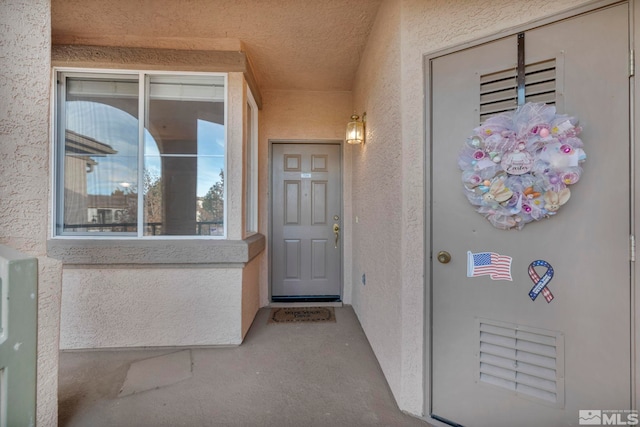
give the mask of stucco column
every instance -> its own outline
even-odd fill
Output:
[[[227,213],[226,217],[227,225],[227,239],[238,240],[243,239],[243,220],[244,216],[243,207],[243,184],[244,180],[243,171],[244,160],[243,155],[243,112],[245,103],[243,98],[244,88],[244,78],[241,72],[230,72],[228,76],[227,126],[227,157],[225,175],[226,192],[225,201]]]
[[[0,73],[0,171],[0,242],[24,253],[38,258],[39,269],[38,288],[38,327],[37,426],[51,426],[57,424],[57,381],[61,272],[60,263],[46,257],[46,243],[49,231],[50,169],[49,132],[51,32],[51,9],[49,0],[4,0],[0,5],[0,56],[1,60]]]

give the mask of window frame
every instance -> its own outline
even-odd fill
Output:
[[[228,240],[228,186],[229,108],[229,75],[225,72],[199,72],[163,70],[94,68],[62,67],[53,67],[51,113],[52,117],[51,124],[51,180],[51,218],[50,237],[54,239],[109,240],[129,240],[133,241],[144,240],[154,241],[159,240]],[[138,191],[137,233],[111,232],[65,232],[59,229],[58,222],[64,218],[64,201],[60,198],[64,196],[64,154],[65,126],[66,78],[70,76],[77,77],[101,77],[126,79],[136,76],[138,84],[138,168],[137,184],[139,189],[143,189],[144,171],[144,136],[148,115],[149,77],[158,75],[173,76],[201,76],[222,77],[224,82],[224,137],[225,145],[223,165],[225,177],[223,189],[224,198],[223,231],[221,236],[201,235],[144,235],[144,191]]]
[[[258,155],[259,143],[258,139],[259,135],[258,130],[258,108],[254,97],[248,84],[245,84],[247,96],[245,117],[248,125],[244,128],[249,130],[246,136],[246,153],[244,157],[245,175],[245,224],[244,229],[245,237],[258,233],[259,226],[258,207],[259,200],[258,195]]]

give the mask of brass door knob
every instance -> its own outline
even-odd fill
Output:
[[[451,260],[451,254],[446,251],[441,251],[437,253],[437,258],[439,262],[445,264],[450,262]]]

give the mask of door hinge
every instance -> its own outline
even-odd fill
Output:
[[[636,248],[635,237],[634,235],[630,235],[630,260],[633,262],[635,262],[636,254]]]
[[[635,50],[631,49],[629,55],[629,75],[630,77],[634,76],[635,72]]]

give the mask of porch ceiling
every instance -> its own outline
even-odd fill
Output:
[[[253,64],[259,86],[263,90],[351,91],[355,74],[370,31],[382,0],[109,0],[52,0],[52,39],[54,44],[84,44],[113,46],[158,47],[189,49],[238,50],[242,46]]]

